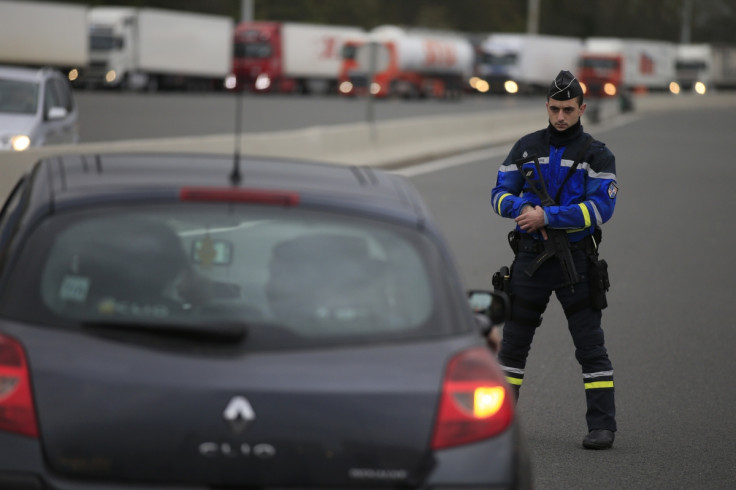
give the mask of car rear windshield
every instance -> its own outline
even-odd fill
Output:
[[[438,248],[419,230],[379,221],[289,207],[193,203],[174,206],[112,209],[67,213],[48,220],[31,235],[11,276],[0,313],[16,319],[62,327],[105,328],[106,324],[167,328],[176,325],[245,325],[251,338],[270,338],[274,345],[303,345],[316,342],[350,342],[445,334],[458,326],[452,325],[447,280]]]

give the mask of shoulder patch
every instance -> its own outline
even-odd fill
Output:
[[[609,199],[613,199],[617,196],[618,188],[615,182],[611,182],[608,187],[607,193],[608,192]]]

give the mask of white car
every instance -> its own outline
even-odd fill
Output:
[[[0,66],[0,150],[22,151],[30,147],[58,144],[75,143],[79,142],[78,112],[71,87],[65,76],[53,68],[36,69]]]

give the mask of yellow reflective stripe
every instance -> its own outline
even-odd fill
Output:
[[[584,384],[585,388],[586,389],[607,388],[611,388],[615,387],[613,381],[598,381],[594,382],[589,382]]]
[[[497,214],[501,215],[501,204],[503,200],[507,197],[513,195],[509,193],[506,193],[502,195],[501,196],[498,200],[497,205]]]
[[[591,225],[591,221],[589,212],[586,206],[582,203],[581,203],[579,204],[578,204],[582,211],[583,216],[585,221],[585,225],[584,228],[589,228]]]
[[[519,385],[519,387],[522,383],[523,379],[511,377],[506,377],[507,382],[510,384],[515,385]]]

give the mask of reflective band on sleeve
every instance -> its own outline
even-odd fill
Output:
[[[511,377],[508,377],[507,375],[506,379],[509,384],[516,385],[520,386],[522,384],[523,380],[523,379]],[[586,387],[587,389],[587,384]]]
[[[615,387],[613,381],[597,381],[595,382],[589,382],[584,384],[586,390],[587,389],[610,388],[611,388]]]
[[[504,193],[506,194],[501,195],[498,200],[497,203],[497,214],[501,215],[501,207],[502,201],[507,197],[512,195],[509,193]]]
[[[581,209],[585,222],[585,228],[589,228],[591,225],[591,219],[590,214],[587,207],[584,203],[579,203],[581,204],[578,204]]]

